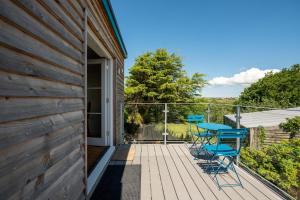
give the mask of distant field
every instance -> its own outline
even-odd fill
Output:
[[[204,102],[214,103],[225,104],[234,104],[234,102],[238,99],[236,98],[213,98],[203,97],[202,100],[203,98]]]

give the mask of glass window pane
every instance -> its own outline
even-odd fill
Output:
[[[92,114],[88,114],[87,117],[87,136],[90,137],[94,137],[101,138],[101,115]]]
[[[101,113],[101,90],[99,89],[88,89],[87,92],[87,103],[88,101],[87,108],[87,112],[100,113]]]
[[[87,71],[87,83],[88,87],[101,87],[101,64],[88,64]]]

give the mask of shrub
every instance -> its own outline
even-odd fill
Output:
[[[280,128],[281,128],[285,131],[290,132],[290,137],[293,138],[296,134],[300,132],[300,116],[297,116],[293,118],[287,118],[287,121],[280,124]]]
[[[279,144],[273,144],[268,146],[264,146],[261,150],[252,150],[248,147],[241,150],[241,158],[242,162],[255,171],[264,177],[289,193],[294,196],[297,196],[298,199],[300,199],[300,143],[300,139],[292,139],[289,141],[285,141]]]

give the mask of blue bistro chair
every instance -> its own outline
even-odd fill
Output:
[[[203,143],[204,142],[204,138],[211,137],[212,137],[212,133],[207,132],[209,131],[200,132],[197,126],[197,131],[195,132],[192,131],[192,126],[197,124],[200,123],[204,122],[205,118],[204,119],[204,115],[188,115],[187,117],[187,121],[189,124],[189,131],[192,137],[192,141],[193,143],[191,147],[189,148],[194,148],[192,147],[196,146],[198,140],[199,141],[200,139],[201,143],[201,147]],[[196,137],[196,139],[193,138]]]
[[[207,166],[205,170],[209,173],[213,173],[214,174],[213,178],[215,178],[218,185],[219,189],[222,187],[239,186],[243,187],[242,183],[236,170],[233,164],[233,162],[240,153],[241,145],[237,146],[232,144],[232,140],[240,139],[240,144],[243,144],[248,133],[248,129],[243,128],[241,129],[221,129],[217,131],[217,144],[205,144],[203,148],[209,157],[210,159],[207,160]],[[220,185],[217,175],[225,172],[226,174],[229,168],[231,170],[236,174],[236,184],[226,184]],[[217,166],[212,162],[217,160]],[[224,162],[227,157],[228,162]],[[218,159],[223,156],[223,159]]]

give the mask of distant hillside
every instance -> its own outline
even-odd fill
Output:
[[[234,104],[237,100],[237,98],[229,97],[224,98],[218,97],[215,98],[211,97],[204,97],[202,98],[204,102],[214,103],[221,104]]]

